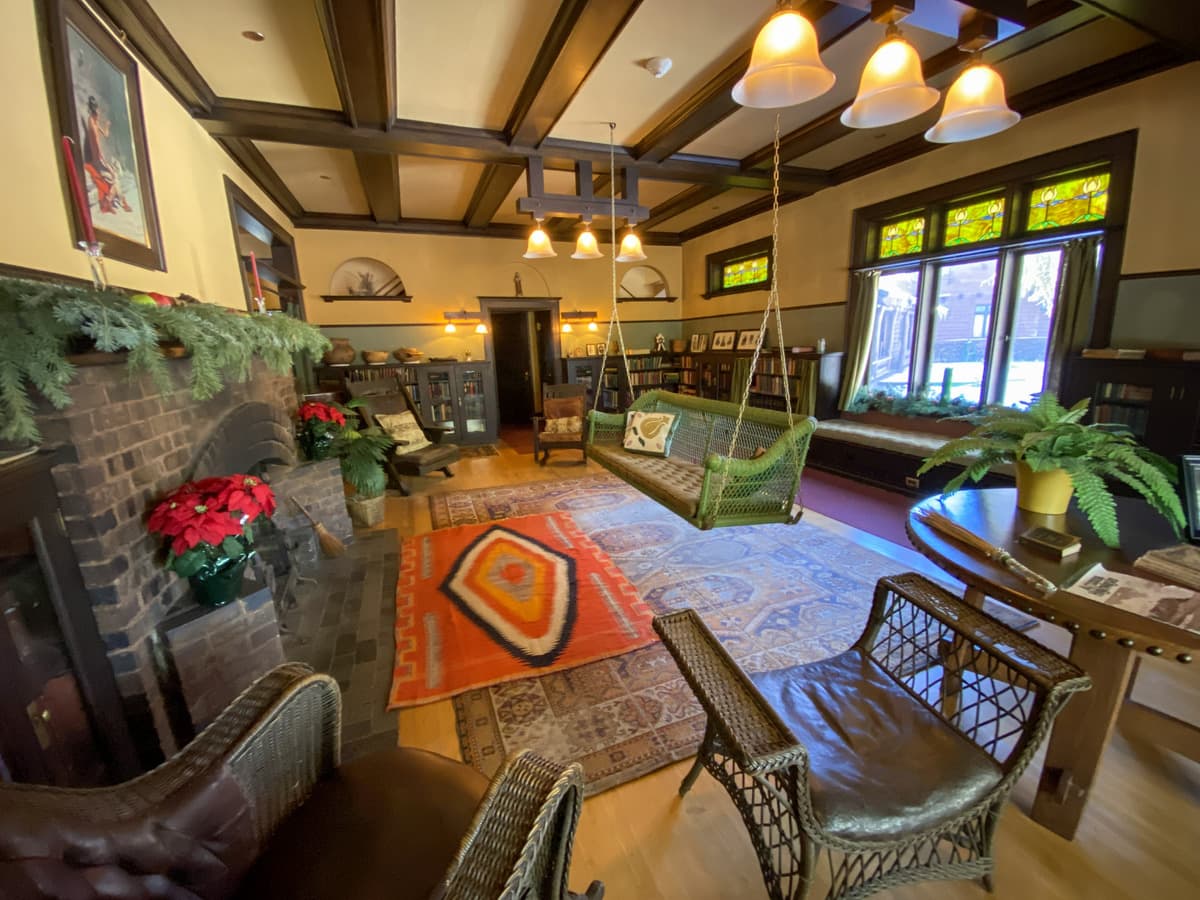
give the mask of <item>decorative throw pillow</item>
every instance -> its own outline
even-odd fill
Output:
[[[580,433],[582,430],[582,416],[567,416],[569,417],[551,418],[546,419],[544,433]]]
[[[396,454],[401,455],[428,447],[431,443],[424,434],[411,411],[407,411],[397,414],[382,414],[375,417],[378,424],[389,437],[396,443]]]
[[[674,414],[655,412],[632,411],[628,414],[623,445],[625,449],[634,452],[663,457],[668,455],[673,435],[680,418]]]

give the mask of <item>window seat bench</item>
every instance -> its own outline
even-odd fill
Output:
[[[915,474],[924,460],[949,439],[946,435],[905,430],[843,419],[819,421],[810,443],[808,466],[891,490],[922,497],[941,492],[947,482],[964,468],[952,464],[938,467],[919,477]],[[998,466],[978,483],[980,487],[1012,486],[1014,475],[1011,465]]]

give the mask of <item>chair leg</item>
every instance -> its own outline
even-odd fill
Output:
[[[682,797],[686,795],[704,769],[704,762],[710,752],[710,744],[713,733],[711,721],[706,723],[705,735],[699,748],[694,763],[685,776],[679,788],[679,796]]]
[[[454,474],[451,470],[449,466],[444,466],[441,470],[447,478],[453,478]]]

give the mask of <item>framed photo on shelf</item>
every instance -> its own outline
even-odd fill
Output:
[[[602,354],[603,345],[598,343],[588,343],[586,346],[586,356],[597,356]]]
[[[713,351],[724,350],[733,350],[735,346],[735,341],[737,337],[737,332],[732,330],[727,331],[717,331],[713,333],[712,344]]]
[[[74,162],[97,241],[103,245],[103,256],[151,269],[166,271],[146,141],[137,65],[123,47],[78,0],[51,0],[47,4],[47,38],[50,68],[53,73],[58,133],[73,140]],[[65,196],[76,241],[85,240],[84,224],[68,192]],[[56,140],[53,152],[60,157],[60,165],[67,166]]]
[[[737,341],[735,349],[739,351],[748,350],[754,350],[757,345],[759,330],[743,330],[738,333]]]
[[[706,351],[708,347],[708,335],[705,333],[693,333],[690,338],[690,352],[695,353],[701,353]]]
[[[1181,460],[1184,490],[1184,504],[1188,525],[1188,536],[1191,542],[1200,544],[1200,455],[1182,455]]]

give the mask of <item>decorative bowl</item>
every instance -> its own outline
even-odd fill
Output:
[[[364,361],[368,364],[376,365],[381,364],[387,361],[388,355],[387,351],[373,350],[363,350],[361,353]]]
[[[399,347],[393,351],[393,356],[399,361],[404,362],[418,360],[424,356],[424,352],[416,348],[404,347]]]

